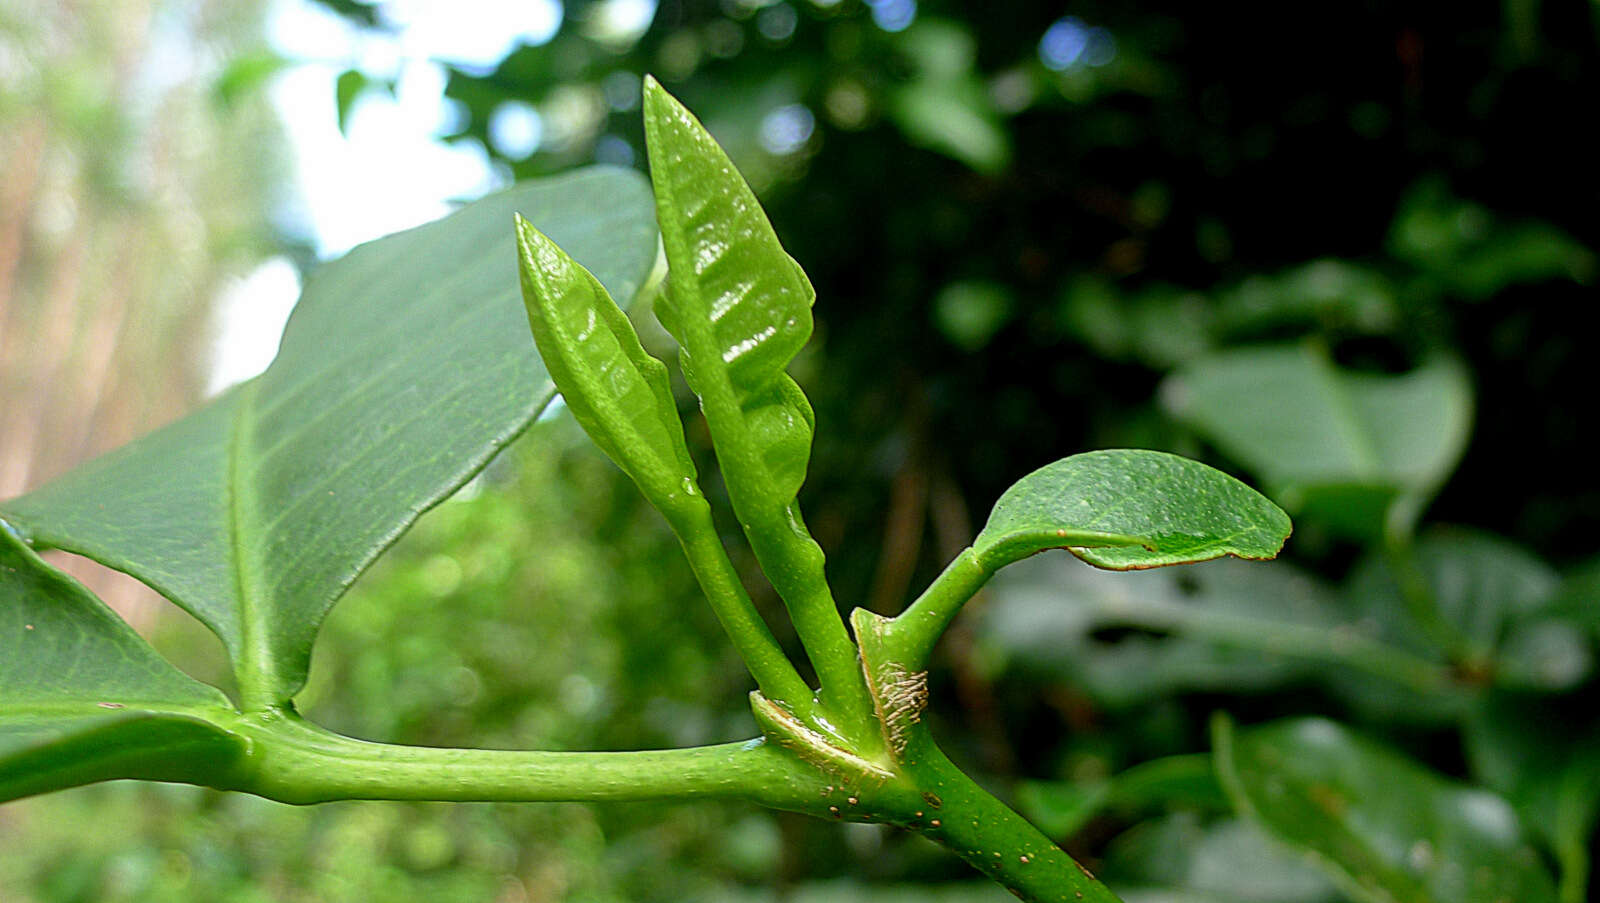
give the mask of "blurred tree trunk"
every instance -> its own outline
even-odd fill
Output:
[[[225,280],[242,275],[272,250],[266,214],[275,173],[277,130],[262,93],[226,102],[216,87],[228,61],[259,44],[262,1],[250,0],[0,0],[0,499],[19,494],[194,407],[203,384],[211,304]],[[137,623],[150,617],[155,597],[134,582],[74,560],[64,565]]]

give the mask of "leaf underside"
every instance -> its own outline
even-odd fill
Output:
[[[285,332],[277,359],[266,373],[185,418],[18,499],[0,503],[0,515],[21,528],[37,546],[71,550],[139,578],[198,617],[221,638],[239,675],[241,690],[274,702],[290,698],[304,683],[313,639],[327,610],[362,570],[421,514],[463,484],[542,410],[555,391],[528,340],[516,273],[512,215],[519,211],[587,265],[616,298],[631,299],[648,276],[657,248],[649,189],[636,172],[596,167],[556,179],[527,183],[469,205],[446,219],[363,245],[312,274]]]
[[[1102,450],[1065,458],[1024,477],[1002,495],[973,547],[987,572],[1046,549],[1065,548],[1089,564],[1108,569],[1129,570],[1203,561],[1227,555],[1249,559],[1270,559],[1279,552],[1291,529],[1288,515],[1259,493],[1222,472],[1180,456],[1145,450]]]
[[[0,524],[0,686],[0,801],[67,786],[112,778],[169,776],[164,762],[195,752],[193,773],[222,770],[242,750],[235,739],[204,721],[205,714],[230,710],[229,701],[216,689],[190,678],[165,661],[108,608],[74,580],[50,567],[6,528]]]

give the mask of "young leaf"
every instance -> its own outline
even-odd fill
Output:
[[[759,506],[786,505],[800,488],[809,457],[814,418],[801,390],[783,371],[811,334],[814,291],[801,269],[783,249],[753,192],[703,126],[653,79],[647,79],[644,97],[645,123],[663,242],[669,265],[669,291],[657,307],[662,323],[680,343],[684,378],[702,399],[726,394],[738,411],[719,418],[708,401],[707,415],[737,508],[747,498]],[[723,439],[734,430],[748,438],[748,453],[740,456],[738,443]]]
[[[528,341],[516,278],[512,214],[521,210],[593,270],[615,297],[632,298],[653,265],[656,244],[647,189],[633,172],[601,168],[520,186],[481,200],[440,221],[364,245],[313,273],[286,330],[277,359],[266,374],[186,418],[23,497],[0,503],[0,511],[42,545],[69,549],[135,575],[193,613],[221,637],[233,660],[246,706],[272,705],[291,697],[304,682],[313,639],[327,610],[356,576],[421,514],[463,484],[542,410],[555,391]]]
[[[1172,454],[1143,450],[1105,450],[1071,456],[1041,468],[1017,482],[1001,496],[973,547],[980,567],[989,572],[1046,549],[1065,548],[1093,566],[1116,570],[1131,570],[1202,561],[1228,555],[1249,559],[1274,558],[1291,531],[1290,521],[1281,509],[1242,483],[1205,465]]]
[[[1291,719],[1236,732],[1228,719],[1219,716],[1213,727],[1214,754],[1219,777],[1237,809],[1279,840],[1312,853],[1358,899],[1399,903],[1552,903],[1556,898],[1550,875],[1525,839],[1513,808],[1493,793],[1451,782],[1404,757],[1333,722],[1315,718]]]
[[[222,772],[243,750],[238,740],[206,721],[207,715],[231,712],[228,700],[216,689],[193,680],[166,662],[121,620],[75,581],[44,563],[0,521],[0,801],[104,779],[185,777],[166,764],[176,758],[193,766],[194,775]]]
[[[662,323],[679,341],[684,378],[700,398],[731,501],[759,563],[791,613],[797,632],[822,684],[821,700],[847,734],[875,742],[870,701],[851,641],[826,581],[822,550],[805,529],[795,498],[803,482],[811,450],[814,415],[801,390],[784,369],[811,334],[814,291],[797,263],[783,249],[753,192],[704,127],[651,77],[644,85],[645,126],[658,219],[669,269],[668,292],[657,307]]]
[[[673,510],[676,500],[699,496],[696,475],[673,400],[666,366],[644,350],[632,325],[598,280],[520,215],[516,218],[522,291],[529,322],[543,362],[575,418],[594,441],[637,483],[648,499],[663,513]]]

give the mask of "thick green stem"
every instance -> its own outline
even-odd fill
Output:
[[[1118,903],[1118,899],[1105,885],[1030,823],[967,777],[930,741],[915,740],[907,751],[918,758],[904,762],[903,770],[922,791],[929,804],[923,819],[911,827],[935,840],[1023,900],[1036,903]]]
[[[861,648],[864,674],[871,691],[898,782],[916,789],[918,804],[911,813],[899,812],[897,822],[937,841],[1022,899],[1033,903],[1062,902],[1116,903],[1117,897],[1044,834],[961,772],[938,747],[922,717],[927,702],[926,673],[913,669],[913,655],[930,643],[920,628],[897,633],[898,624],[858,608],[852,619]],[[970,582],[961,580],[962,570],[941,576],[951,594]],[[932,602],[927,611],[943,612],[947,606]],[[907,623],[922,624],[921,616]]]
[[[673,514],[668,518],[683,547],[692,569],[714,611],[764,696],[787,708],[792,714],[809,721],[815,716],[811,688],[802,680],[753,605],[717,536],[708,505],[702,503]]]
[[[974,549],[968,547],[950,563],[947,567],[904,612],[885,625],[883,629],[893,636],[893,647],[901,665],[912,670],[922,670],[933,648],[956,614],[983,586],[992,574],[981,565]]]
[[[581,801],[714,798],[746,800],[779,808],[796,808],[796,801],[816,796],[817,773],[762,739],[698,748],[625,752],[568,752],[427,748],[373,743],[339,735],[306,722],[291,711],[280,710],[243,715],[235,731],[250,741],[250,749],[225,789],[238,789],[283,802],[302,804],[348,799],[467,801]]]

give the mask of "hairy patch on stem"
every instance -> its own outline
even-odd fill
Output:
[[[919,722],[928,701],[928,671],[910,671],[898,662],[889,661],[882,664],[880,675],[869,675],[871,690],[886,742],[896,760],[904,755],[911,726]]]

